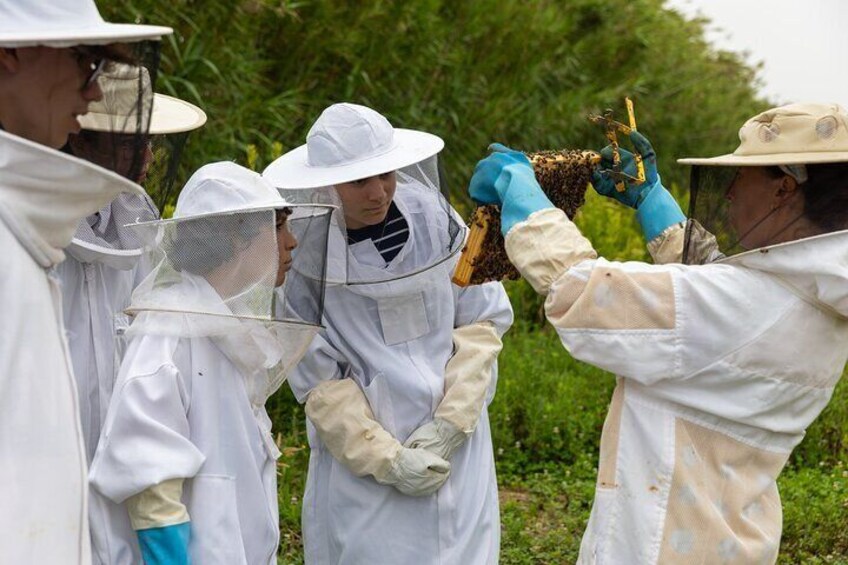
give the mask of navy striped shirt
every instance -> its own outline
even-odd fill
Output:
[[[374,225],[356,229],[347,229],[348,245],[371,239],[385,261],[389,263],[396,257],[408,239],[409,235],[408,223],[393,201],[390,206],[384,221]]]

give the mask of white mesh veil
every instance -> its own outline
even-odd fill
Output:
[[[257,175],[233,163],[217,163],[203,167],[192,176],[180,196],[173,219],[132,225],[141,238],[149,244],[152,270],[135,291],[128,312],[135,317],[126,335],[162,335],[183,338],[211,338],[244,375],[253,401],[261,403],[281,385],[289,369],[299,361],[320,325],[324,294],[323,266],[326,259],[327,237],[332,207],[291,205]]]
[[[354,292],[373,296],[402,295],[410,288],[421,288],[433,278],[450,277],[456,259],[464,244],[465,227],[441,191],[438,157],[444,143],[438,137],[422,132],[393,128],[385,118],[370,109],[350,104],[336,104],[325,111],[310,130],[306,144],[280,157],[264,171],[263,176],[278,188],[285,199],[292,202],[333,204],[339,207],[334,215],[330,232],[326,280],[329,285],[344,285]],[[361,239],[351,237],[354,230],[349,228],[355,210],[375,205],[358,195],[358,183],[366,184],[377,177],[393,178],[396,186],[390,205],[381,200],[381,213],[376,213],[372,222],[365,222],[371,237]],[[391,254],[380,244],[393,237]],[[398,234],[398,224],[406,228],[405,239]],[[363,223],[361,215],[356,221]]]
[[[464,243],[465,228],[440,191],[436,160],[434,156],[422,162],[399,169],[396,173],[397,186],[393,201],[408,225],[408,239],[396,256],[388,262],[376,252],[374,241],[370,240],[354,243],[349,241],[342,200],[334,186],[311,189],[280,189],[286,201],[309,203],[331,203],[339,208],[334,214],[330,232],[326,279],[328,285],[346,285],[366,294],[370,291],[380,294],[411,285],[420,285],[422,276],[430,271],[450,272]],[[378,228],[386,222],[387,216]],[[429,276],[439,276],[434,272]]]

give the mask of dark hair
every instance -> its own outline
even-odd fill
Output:
[[[804,199],[804,216],[826,233],[848,228],[848,162],[840,163],[812,164],[806,165],[808,180],[799,186],[803,193]],[[767,173],[775,179],[786,174],[780,168],[776,167],[766,167]]]
[[[225,215],[178,222],[172,229],[166,248],[171,262],[176,270],[189,272],[203,276],[228,261],[235,255],[237,242],[249,242],[259,234],[262,226],[269,226],[268,211],[246,214]]]

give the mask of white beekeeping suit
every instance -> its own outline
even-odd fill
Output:
[[[141,260],[143,255],[142,244],[126,224],[157,219],[159,214],[149,195],[123,194],[79,223],[73,240],[66,250],[66,260],[58,265],[56,272],[62,285],[63,315],[78,394],[81,424],[88,463],[92,461],[108,406],[122,352],[122,333],[129,324],[124,311],[129,305],[132,291],[148,272],[149,266]],[[141,171],[142,178],[130,179],[147,185],[148,172],[163,169],[176,172],[180,153],[165,150],[173,144],[157,142],[162,136],[181,137],[205,124],[206,117],[202,110],[182,100],[155,94],[149,129],[151,152]],[[93,563],[132,563],[131,547],[121,547],[121,540],[108,539],[109,524],[128,520],[124,510],[91,490],[89,494],[89,517],[92,539]],[[80,120],[84,132],[71,138],[70,150],[79,156],[108,168],[113,165],[110,159],[98,163],[104,154],[100,147],[117,141],[110,132],[109,106],[97,101]],[[123,80],[123,89],[115,89],[115,95],[130,101],[135,82]],[[107,75],[100,79],[105,82],[111,78]],[[126,174],[119,166],[115,172]],[[164,180],[154,175],[156,181]]]
[[[311,450],[302,520],[306,562],[318,564],[358,563],[475,564],[498,562],[500,534],[497,489],[487,406],[494,393],[500,338],[512,323],[512,309],[499,282],[460,290],[450,280],[466,233],[440,191],[435,156],[444,147],[441,139],[426,133],[395,128],[378,112],[352,104],[337,104],[326,109],[309,132],[307,144],[279,158],[263,174],[288,197],[341,203],[330,237],[328,280],[323,330],[288,381],[298,400],[306,403],[308,437]],[[352,191],[386,182],[388,192],[363,207],[374,219],[369,238],[359,238],[350,221],[357,197],[346,201]]]
[[[76,393],[62,318],[62,297],[54,268],[66,257],[62,250],[70,243],[77,223],[122,193],[144,194],[139,186],[102,168],[54,150],[67,140],[67,129],[50,148],[11,133],[18,129],[5,122],[0,133],[0,306],[4,311],[0,334],[0,544],[0,563],[91,563],[87,514],[87,468]],[[47,3],[0,0],[0,46],[6,55],[29,47],[44,46],[59,50],[84,45],[91,50],[104,45],[156,39],[171,32],[168,28],[104,23],[92,0],[63,0]],[[45,92],[29,92],[29,96],[48,99],[41,111],[48,116],[56,110]],[[136,111],[150,110],[145,91],[139,90]],[[15,73],[7,70],[0,79],[6,96]],[[4,99],[4,109],[19,118],[23,113]],[[132,133],[143,134],[143,120],[125,115],[137,125]],[[71,50],[54,52],[76,66]],[[93,68],[80,75],[79,85],[96,74]],[[27,134],[38,133],[39,124],[33,123]],[[97,69],[119,64],[106,62]],[[51,125],[58,128],[59,115]]]
[[[275,564],[279,537],[276,478],[277,450],[264,402],[281,385],[291,365],[298,361],[317,331],[323,294],[323,280],[306,275],[324,272],[330,207],[291,206],[257,174],[230,162],[205,165],[194,174],[180,194],[173,218],[134,226],[143,239],[157,244],[151,259],[152,271],[134,292],[129,311],[135,316],[127,334],[129,340],[91,471],[91,484],[103,495],[126,508],[130,524],[111,523],[111,550],[128,545],[148,563]],[[315,312],[312,318],[294,317],[294,311]],[[130,562],[125,555],[112,555],[110,562]]]
[[[775,563],[783,524],[776,480],[791,452],[827,404],[848,358],[848,186],[845,181],[848,156],[848,114],[833,105],[799,105],[773,109],[749,120],[740,131],[742,143],[733,155],[690,161],[698,166],[736,168],[721,185],[701,184],[692,199],[723,207],[726,230],[716,229],[722,222],[706,222],[716,235],[726,257],[700,266],[606,262],[561,211],[543,205],[528,165],[509,163],[503,152],[480,162],[469,192],[476,198],[499,201],[512,217],[524,216],[506,235],[506,248],[512,261],[540,294],[546,295],[546,315],[572,356],[619,375],[601,438],[598,480],[590,521],[581,546],[580,563]],[[700,223],[717,218],[700,215],[701,204],[693,205],[697,231],[689,238],[698,260],[715,256],[716,238],[703,231]],[[682,250],[682,237],[668,238],[665,259]]]

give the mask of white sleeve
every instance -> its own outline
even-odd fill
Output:
[[[597,258],[592,246],[560,210],[544,210],[531,215],[528,220],[516,225],[507,236],[507,250],[512,261],[538,292],[547,295],[545,306],[546,316],[557,331],[565,347],[576,358],[614,373],[649,385],[661,380],[686,378],[722,358],[775,323],[791,303],[783,292],[762,292],[763,285],[773,285],[762,274],[720,263],[702,266],[654,265],[633,262],[617,263]]]
[[[508,331],[514,320],[514,315],[509,299],[503,286],[500,282],[491,282],[480,285],[476,285],[463,288],[454,285],[456,308],[454,327],[456,328],[480,322],[491,322],[501,337]]]
[[[187,414],[189,395],[182,377],[174,364],[164,363],[153,372],[135,373],[133,367],[134,359],[143,359],[146,353],[145,342],[156,338],[145,337],[132,344],[122,367],[90,473],[90,482],[100,492],[117,503],[170,479],[194,477],[206,458],[190,440]]]
[[[347,363],[342,354],[330,344],[322,332],[315,336],[303,358],[292,371],[287,380],[292,391],[299,403],[305,403],[310,392],[322,382],[341,379]]]

